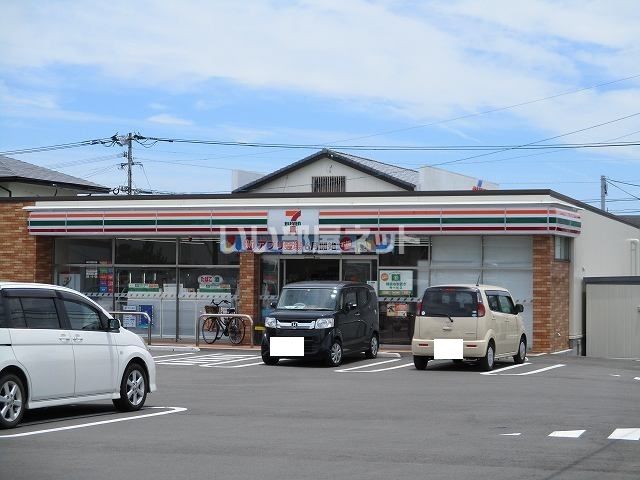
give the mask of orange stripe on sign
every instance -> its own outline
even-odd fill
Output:
[[[400,216],[407,215],[440,215],[441,211],[439,210],[386,210],[380,212],[380,215],[396,215]]]
[[[258,211],[254,212],[213,212],[211,216],[218,217],[257,217],[266,216],[269,214],[265,211]]]
[[[356,211],[321,211],[319,216],[352,216],[373,215],[378,215],[379,211],[375,210],[360,210]]]

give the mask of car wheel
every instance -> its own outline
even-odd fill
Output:
[[[264,364],[267,365],[274,365],[278,364],[279,360],[279,357],[274,357],[269,355],[268,351],[262,353],[262,359]]]
[[[7,374],[0,377],[0,428],[5,429],[12,428],[18,425],[22,418],[24,413],[25,395],[25,391],[21,380],[16,376],[12,374]]]
[[[428,357],[421,356],[417,356],[413,356],[414,365],[417,370],[425,370],[427,366],[428,362]]]
[[[120,391],[120,398],[112,401],[116,408],[121,411],[135,411],[141,409],[145,402],[147,394],[147,385],[146,374],[142,366],[137,363],[131,363],[126,369],[121,382]]]
[[[330,348],[327,353],[326,360],[327,365],[331,367],[336,367],[342,364],[342,360],[343,352],[341,344],[336,340],[334,340]]]
[[[480,364],[480,368],[484,371],[490,371],[493,369],[495,361],[495,349],[494,345],[492,341],[490,341],[487,348],[487,351],[484,357],[481,358],[479,362]]]
[[[523,334],[520,340],[517,354],[513,357],[515,364],[523,364],[526,358],[526,339]]]
[[[369,347],[365,352],[365,357],[369,359],[372,359],[377,357],[378,352],[379,348],[379,344],[377,335],[374,333],[371,338],[370,342]]]

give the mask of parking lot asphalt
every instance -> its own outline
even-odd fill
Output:
[[[0,432],[1,478],[41,479],[186,478],[236,479],[467,479],[639,479],[640,464],[640,361],[545,355],[529,358],[523,366],[504,361],[487,375],[472,363],[431,362],[426,371],[416,371],[407,352],[366,360],[361,357],[347,359],[339,369],[301,361],[283,361],[275,367],[262,364],[258,351],[218,349],[203,351],[155,351],[159,391],[149,396],[143,411],[125,414],[116,412],[109,404],[80,405],[28,412],[20,428]]]

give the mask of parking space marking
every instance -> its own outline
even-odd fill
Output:
[[[253,360],[261,357],[250,354],[235,354],[213,353],[214,354],[201,355],[188,357],[170,358],[156,362],[157,365],[190,366],[214,366],[228,363],[243,362],[241,361]]]
[[[0,435],[0,439],[9,438],[16,438],[63,431],[90,427],[133,420],[178,413],[186,411],[187,409],[183,407],[146,407],[149,409],[168,409],[170,410],[160,412],[150,413],[120,418],[113,419],[68,426],[47,429],[6,435]]]
[[[521,436],[521,433],[517,432],[518,433],[510,433],[500,434],[500,436]]]
[[[548,435],[549,437],[568,438],[578,438],[587,430],[570,430],[568,431],[555,431]]]
[[[640,377],[634,377],[634,380],[640,380]]]
[[[565,364],[559,364],[553,365],[546,367],[520,373],[502,373],[502,372],[516,368],[531,365],[531,363],[527,362],[526,363],[505,367],[498,370],[494,370],[487,372],[481,372],[480,375],[503,376],[520,376],[531,375],[539,373],[566,366]]]
[[[154,360],[164,358],[174,357],[181,356],[187,356],[194,355],[194,353],[193,352],[189,352],[187,353],[171,354],[167,355],[153,356]]]
[[[496,370],[486,372],[482,372],[481,375],[498,375],[501,373],[500,372],[509,370],[521,367],[532,364],[529,362],[524,362],[526,363],[512,365]]]
[[[340,373],[352,371],[365,368],[383,364],[394,362],[396,362],[400,360],[401,359],[398,358],[394,359],[383,361],[352,367],[343,369],[335,370],[335,372],[340,372]]]
[[[258,362],[239,365],[226,365],[222,366],[216,365],[200,365],[201,367],[214,368],[241,368],[253,366],[258,365],[262,365],[265,363],[262,361]]]
[[[573,350],[571,349],[566,349],[561,351],[551,352],[552,355],[557,355],[567,353]]]
[[[636,441],[640,440],[640,428],[617,428],[607,439],[616,440],[631,440]]]
[[[508,374],[503,374],[501,375],[510,376],[519,376],[530,375],[562,367],[567,366],[563,364],[556,364],[558,365],[554,365],[546,367],[531,371],[520,373],[512,374],[506,373]]]

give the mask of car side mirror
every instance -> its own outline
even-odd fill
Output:
[[[108,331],[117,331],[120,329],[121,325],[119,320],[114,318],[110,319],[108,319]]]
[[[522,304],[517,304],[516,303],[515,308],[516,313],[520,313],[524,311],[524,308]]]
[[[272,301],[270,304],[270,307],[274,309],[277,307],[277,303],[276,301]]]
[[[345,305],[345,311],[347,311],[347,312],[355,310],[357,308],[357,304],[352,302],[350,302]]]

